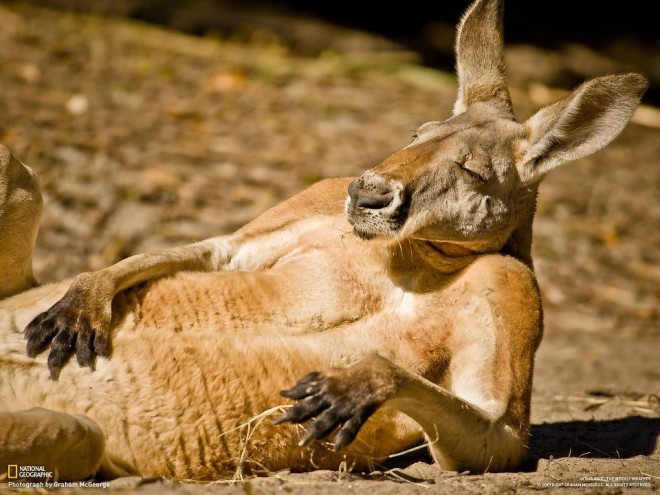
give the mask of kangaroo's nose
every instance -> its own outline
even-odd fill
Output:
[[[391,205],[396,195],[396,191],[393,190],[392,186],[384,181],[374,184],[372,180],[367,183],[362,179],[357,179],[350,184],[348,190],[349,195],[352,205],[356,208],[369,209],[376,210],[385,208]]]

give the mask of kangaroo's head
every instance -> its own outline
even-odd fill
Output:
[[[428,122],[419,127],[411,143],[365,173],[350,185],[346,208],[347,217],[357,235],[363,238],[412,238],[456,244],[478,252],[494,252],[502,250],[526,226],[530,238],[537,186],[547,172],[563,164],[596,152],[616,137],[626,125],[647,86],[645,78],[637,74],[614,75],[593,79],[585,83],[564,99],[542,109],[523,124],[515,121],[505,77],[502,28],[503,0],[476,0],[467,10],[458,26],[456,50],[459,87],[453,115],[448,120]],[[517,255],[528,262],[529,245]]]

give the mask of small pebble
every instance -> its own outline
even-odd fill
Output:
[[[89,108],[89,101],[87,96],[80,94],[76,94],[69,98],[66,104],[66,108],[69,113],[76,116],[85,114]]]

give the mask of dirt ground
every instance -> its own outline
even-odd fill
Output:
[[[0,9],[0,140],[40,175],[45,199],[45,211],[35,257],[36,276],[43,283],[105,266],[134,253],[181,244],[232,231],[272,205],[324,177],[356,175],[407,142],[413,129],[423,122],[449,116],[455,90],[454,76],[415,65],[415,56],[381,43],[363,44],[359,50],[325,52],[313,57],[300,57],[272,37],[264,36],[249,43],[194,37],[120,19],[104,19],[6,3]],[[123,479],[111,484],[116,493],[162,494],[243,493],[416,493],[565,493],[570,489],[549,484],[588,482],[587,477],[611,476],[652,485],[655,492],[660,484],[660,197],[660,110],[645,106],[619,138],[603,152],[552,173],[542,187],[535,232],[534,257],[544,300],[546,333],[537,358],[532,417],[534,423],[530,457],[519,473],[480,475],[438,471],[423,454],[410,455],[374,473],[318,472],[302,474],[278,473],[242,484]],[[508,54],[517,117],[524,118],[562,92],[519,76],[530,72],[524,49],[512,47]],[[578,493],[621,493],[620,486],[571,488]],[[650,488],[625,488],[626,493],[648,493]]]

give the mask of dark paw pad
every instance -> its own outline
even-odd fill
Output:
[[[338,450],[351,443],[356,437],[361,427],[383,402],[382,394],[365,378],[364,374],[351,375],[350,368],[323,374],[317,372],[311,373],[302,379],[292,389],[280,391],[282,396],[296,400],[296,404],[273,422],[277,424],[285,422],[300,423],[314,417],[300,442],[301,446],[326,437],[338,428],[335,438],[335,449]]]
[[[58,332],[52,313],[52,309],[40,314],[31,321],[25,329],[24,333],[24,337],[27,341],[27,352],[28,356],[33,358],[45,351],[50,345],[52,340]]]
[[[88,313],[84,299],[72,287],[63,298],[46,311],[36,316],[27,326],[24,332],[24,336],[27,341],[27,354],[31,357],[35,357],[43,352],[50,346],[50,351],[48,357],[48,366],[53,380],[57,380],[63,367],[69,362],[74,353],[80,366],[85,366],[94,369],[96,356],[109,356],[111,348],[106,328],[101,323],[94,325]]]

